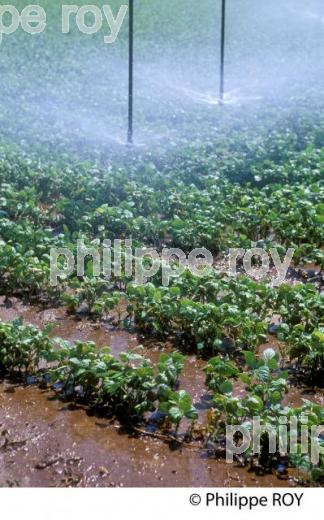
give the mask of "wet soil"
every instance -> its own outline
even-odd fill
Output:
[[[258,475],[238,466],[226,464],[224,460],[208,457],[205,452],[194,447],[174,446],[155,438],[136,434],[125,430],[118,422],[99,417],[82,406],[63,402],[50,391],[33,386],[22,386],[3,380],[0,384],[0,486],[28,486],[33,487],[72,486],[181,487],[199,486],[234,487],[248,486],[252,487],[291,486],[295,485],[294,475],[281,479],[276,474]],[[109,345],[115,355],[139,345],[136,335],[115,329],[110,325],[98,325],[85,320],[80,322],[67,315],[64,308],[42,309],[23,305],[21,301],[13,298],[6,306],[0,298],[0,320],[9,321],[20,316],[27,322],[42,327],[49,323],[56,324],[52,334],[70,340],[94,341],[100,346]],[[193,356],[188,356],[180,386],[192,394],[202,422],[210,404],[210,399],[204,386],[203,361]],[[144,347],[144,353],[155,362],[160,353],[172,349],[168,345],[156,342]],[[295,389],[288,399],[299,405],[298,400],[303,398],[302,389]],[[319,403],[324,401],[323,394],[314,396]],[[313,395],[306,397],[314,399]]]

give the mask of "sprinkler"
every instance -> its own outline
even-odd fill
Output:
[[[222,0],[221,13],[221,44],[220,67],[220,85],[219,100],[220,104],[223,104],[224,100],[224,91],[225,93],[224,84],[225,77],[224,79],[225,57],[225,36],[226,14],[226,0]]]
[[[129,69],[128,92],[128,125],[127,142],[130,146],[133,142],[133,64],[134,52],[133,54],[134,46],[134,0],[129,0]]]

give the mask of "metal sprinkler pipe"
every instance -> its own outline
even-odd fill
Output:
[[[222,0],[221,13],[221,39],[220,62],[220,85],[219,100],[222,105],[224,101],[225,86],[224,88],[225,80],[225,39],[226,17],[226,0]]]
[[[133,143],[133,70],[134,48],[134,0],[129,0],[129,68],[128,91],[128,123],[127,142],[129,145]]]

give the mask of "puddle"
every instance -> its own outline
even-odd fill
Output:
[[[33,486],[37,487],[60,486],[177,487],[191,487],[204,486],[208,487],[273,486],[287,486],[292,482],[279,480],[273,475],[258,477],[248,473],[246,469],[228,465],[224,461],[206,458],[199,452],[186,448],[171,450],[168,445],[159,440],[146,437],[136,437],[124,432],[117,423],[111,424],[108,420],[89,415],[82,407],[72,407],[53,398],[51,394],[32,387],[15,387],[5,381],[0,386],[0,427],[2,434],[0,447],[0,484],[4,485],[16,481],[21,486]],[[3,430],[8,431],[9,447],[12,442],[14,447],[5,450],[1,449],[4,437]]]
[[[131,335],[124,331],[117,331],[109,325],[105,326],[85,320],[80,322],[72,316],[67,315],[64,307],[53,308],[49,309],[39,309],[36,307],[24,305],[18,298],[10,298],[11,303],[9,307],[4,304],[4,298],[0,297],[0,319],[4,321],[11,321],[18,317],[22,317],[25,323],[30,323],[41,328],[51,323],[54,327],[51,335],[60,337],[71,342],[80,341],[94,341],[99,347],[110,346],[113,354],[117,356],[121,352],[126,351],[137,346],[138,342],[135,336]]]

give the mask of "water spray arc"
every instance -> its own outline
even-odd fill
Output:
[[[127,142],[130,146],[133,142],[133,73],[134,69],[133,65],[134,57],[134,0],[129,0],[129,67],[128,90],[128,123]]]
[[[222,0],[221,13],[221,29],[220,62],[220,83],[219,100],[222,105],[224,101],[225,85],[225,40],[226,18],[226,0]]]
[[[128,146],[133,144],[133,130],[134,108],[134,0],[129,0],[129,63],[128,86],[128,121],[127,142]],[[221,0],[221,31],[220,54],[220,76],[219,99],[220,104],[224,104],[225,86],[225,60],[226,14],[226,0]]]

